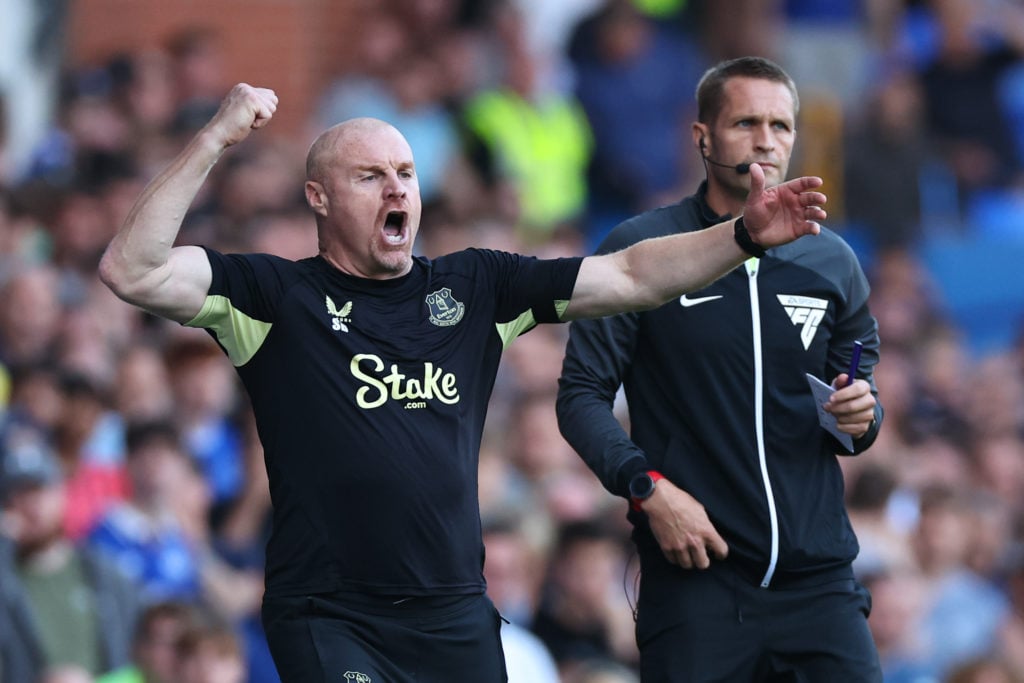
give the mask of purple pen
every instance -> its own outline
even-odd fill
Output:
[[[861,353],[863,346],[862,342],[858,341],[853,341],[853,348],[846,386],[851,385],[854,381],[859,364]]]

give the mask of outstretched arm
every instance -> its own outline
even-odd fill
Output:
[[[241,141],[253,130],[264,126],[273,116],[278,100],[273,90],[238,84],[230,91],[213,117],[166,169],[147,185],[129,213],[122,227],[109,244],[100,263],[99,274],[103,282],[122,299],[158,315],[180,322],[190,321],[201,309],[212,278],[210,266],[203,250],[196,246],[173,247],[184,216],[213,166],[227,148]]]
[[[684,293],[702,288],[749,258],[734,239],[734,219],[703,230],[644,240],[618,252],[584,259],[571,300],[562,320],[601,316],[628,311],[653,308]],[[815,235],[820,231],[819,221],[827,216],[822,206],[826,201],[825,195],[815,190],[823,181],[816,177],[801,177],[767,189],[763,171],[756,163],[750,167],[751,187],[744,209],[744,223],[754,243],[766,248],[783,244],[808,234]]]

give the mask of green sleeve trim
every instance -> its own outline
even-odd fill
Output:
[[[532,311],[528,310],[515,319],[509,322],[496,324],[497,331],[503,342],[503,349],[507,349],[512,342],[521,334],[536,326],[537,323],[533,315]]]
[[[532,310],[528,310],[515,319],[509,322],[496,324],[497,330],[503,342],[503,349],[507,349],[515,338],[536,326],[538,324],[533,314]],[[559,320],[561,320],[569,304],[569,300],[555,300],[554,305],[556,314]]]
[[[206,299],[200,312],[191,320],[185,326],[206,328],[213,331],[235,367],[241,367],[251,360],[263,343],[271,330],[272,323],[257,320],[234,308],[228,298],[220,295],[209,295]]]
[[[563,320],[563,317],[569,305],[570,300],[566,299],[567,300],[556,300],[554,303],[555,310],[559,320]]]

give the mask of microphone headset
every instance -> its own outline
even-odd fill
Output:
[[[735,165],[731,165],[719,162],[712,159],[704,153],[706,146],[704,137],[701,137],[699,144],[701,151],[702,158],[708,163],[725,168],[729,168],[741,175],[749,173],[750,167],[750,163],[740,163]]]

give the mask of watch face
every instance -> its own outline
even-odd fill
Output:
[[[648,473],[644,472],[637,475],[631,479],[629,487],[631,497],[638,500],[644,500],[651,496],[654,490],[655,482]]]

